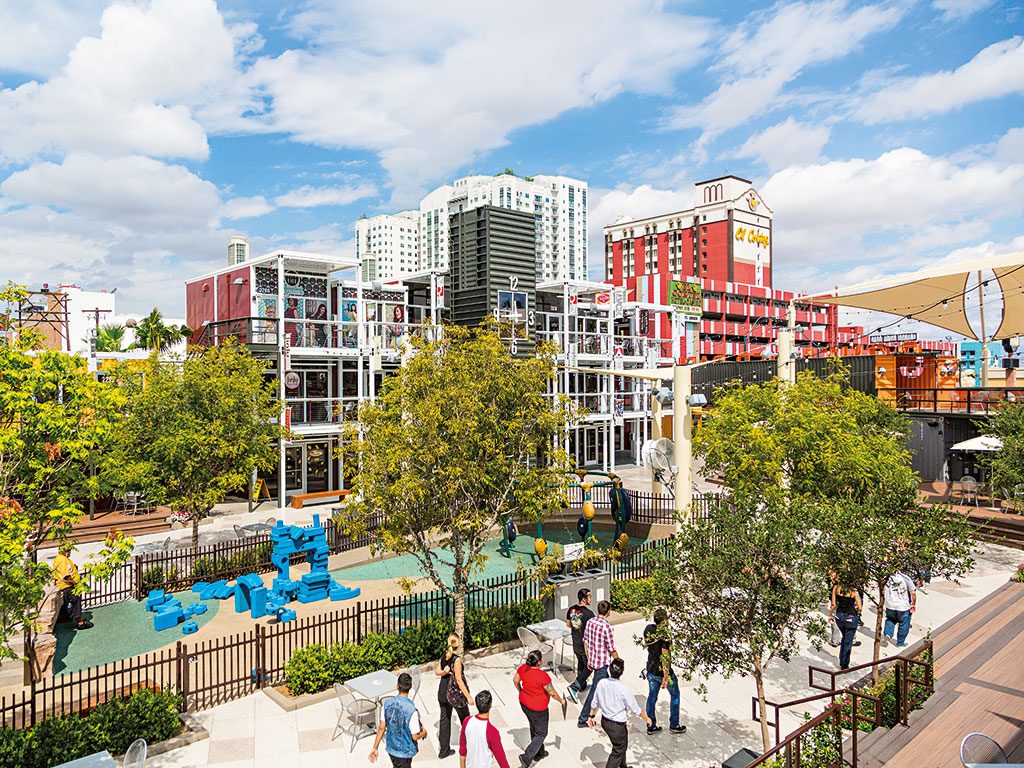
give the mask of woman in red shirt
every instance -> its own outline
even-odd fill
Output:
[[[566,702],[551,684],[551,677],[540,668],[542,653],[538,650],[533,650],[527,655],[526,663],[520,666],[514,676],[513,682],[518,692],[521,707],[528,720],[531,740],[520,759],[521,765],[525,768],[548,754],[542,747],[548,731],[549,718],[548,705],[552,697],[564,706]]]

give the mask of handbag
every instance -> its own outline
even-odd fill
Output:
[[[459,687],[453,662],[446,692],[446,700],[449,705],[456,709],[463,709],[468,708],[468,701]]]
[[[836,619],[834,617],[830,623],[830,643],[834,648],[841,644],[843,633]]]

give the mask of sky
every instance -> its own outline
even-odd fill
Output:
[[[352,253],[353,222],[360,216],[414,207],[425,191],[469,173],[566,174],[589,182],[590,275],[601,277],[602,227],[623,216],[640,217],[693,207],[695,182],[731,173],[751,180],[774,212],[774,287],[810,293],[978,255],[1024,249],[1024,0],[947,0],[783,3],[626,0],[479,2],[160,0],[0,0],[0,281],[74,283],[93,290],[117,288],[119,312],[143,312],[157,305],[169,316],[184,316],[184,280],[225,265],[228,237],[248,235],[254,255],[283,247],[329,254]]]

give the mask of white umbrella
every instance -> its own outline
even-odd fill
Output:
[[[983,435],[952,445],[951,450],[955,451],[978,452],[992,452],[1000,450],[1003,445],[1001,439],[995,436],[987,435]]]

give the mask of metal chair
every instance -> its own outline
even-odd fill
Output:
[[[575,656],[573,650],[573,639],[571,634],[562,637],[559,649],[559,667],[566,667],[565,660],[565,656],[567,648],[573,653],[573,661],[567,667],[571,669],[575,669]]]
[[[341,708],[338,721],[332,734],[332,742],[340,729],[342,733],[352,736],[350,752],[354,750],[356,742],[360,736],[374,733],[373,728],[378,704],[367,699],[357,697],[350,687],[340,683],[334,683],[334,689]],[[347,717],[351,722],[351,726],[345,727],[343,722]],[[362,729],[365,724],[366,730]]]
[[[143,768],[147,755],[147,742],[143,739],[136,739],[129,747],[125,754],[121,768]]]
[[[966,504],[972,497],[976,506],[979,506],[979,490],[980,486],[978,482],[973,476],[965,475],[960,479],[959,495],[962,502]]]
[[[414,666],[402,671],[409,673],[412,679],[412,687],[409,694],[410,699],[415,700],[422,682],[422,673],[419,666]]]
[[[275,517],[269,517],[265,522],[265,524],[271,526],[271,527],[275,526],[277,521]]]
[[[995,740],[983,733],[976,732],[967,735],[962,742],[960,750],[960,755],[962,763],[965,768],[980,764],[1008,764],[1008,759],[1002,748]]]
[[[233,526],[236,535],[238,539],[244,539],[250,537],[250,533],[238,525],[237,524]]]
[[[539,650],[542,654],[542,666],[545,666],[544,659],[548,660],[546,666],[553,666],[553,644],[542,641],[533,631],[525,627],[518,627],[517,634],[519,639],[523,645],[524,653],[524,660],[531,650]]]

